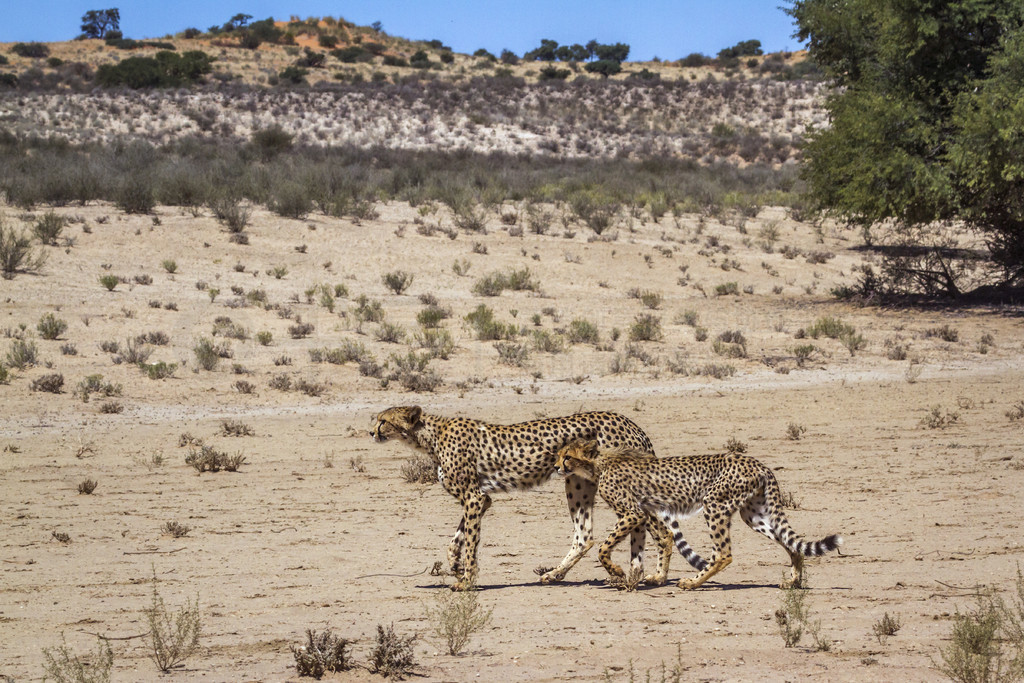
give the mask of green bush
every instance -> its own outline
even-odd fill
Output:
[[[47,313],[42,317],[37,325],[37,329],[43,339],[50,340],[57,340],[67,329],[68,325],[66,321],[56,318],[53,313]]]
[[[45,254],[35,252],[31,246],[31,239],[23,233],[15,233],[14,228],[8,228],[0,221],[0,276],[9,281],[19,272],[36,272],[45,262]]]
[[[38,363],[38,349],[34,342],[21,339],[13,340],[5,358],[5,366],[23,371],[23,370]]]
[[[130,57],[116,64],[104,64],[99,66],[96,72],[96,82],[103,87],[113,87],[124,86],[135,89],[177,87],[192,84],[211,72],[214,58],[204,52],[196,50],[180,54],[166,50],[157,53],[154,57]]]
[[[655,316],[651,314],[640,314],[635,317],[634,322],[630,327],[629,332],[629,337],[631,341],[660,341],[663,337],[660,317]]]
[[[514,324],[506,324],[495,320],[493,310],[481,303],[476,309],[465,316],[465,320],[475,331],[478,339],[482,341],[497,340],[508,340],[514,338],[518,332]]]
[[[42,43],[34,42],[28,43],[17,43],[11,47],[11,52],[22,57],[35,59],[48,57],[50,53],[49,47]]]
[[[44,244],[52,246],[56,245],[62,231],[66,222],[64,217],[51,210],[35,221],[33,228],[33,232],[38,239]]]
[[[566,336],[570,343],[587,343],[596,344],[599,340],[599,332],[597,326],[585,319],[574,319],[569,325]]]

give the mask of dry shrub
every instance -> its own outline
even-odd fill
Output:
[[[450,655],[458,655],[464,648],[474,633],[487,626],[491,620],[493,609],[485,609],[479,604],[477,592],[472,590],[455,592],[444,589],[435,593],[435,604],[427,606],[426,617],[431,626],[434,636],[440,640]]]
[[[352,668],[352,663],[346,650],[352,641],[347,639],[334,636],[329,628],[318,634],[313,628],[306,631],[307,641],[305,645],[292,645],[291,650],[295,659],[297,672],[300,677],[307,676],[319,679],[326,673],[344,671]]]
[[[388,678],[401,679],[412,672],[415,665],[415,659],[412,646],[417,636],[401,637],[394,633],[393,625],[386,628],[378,624],[375,649],[371,652],[370,669],[373,673],[378,673]]]
[[[150,628],[151,657],[161,671],[166,673],[183,662],[191,655],[198,646],[201,629],[201,617],[199,612],[198,595],[194,601],[188,600],[172,618],[156,588],[157,579],[154,575],[152,601],[150,607],[145,610],[145,615]]]
[[[438,467],[431,459],[425,456],[417,454],[406,460],[401,466],[400,471],[405,481],[409,483],[415,483],[432,484],[438,482]]]

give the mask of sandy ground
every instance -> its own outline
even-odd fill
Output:
[[[770,208],[742,228],[689,216],[620,228],[615,241],[587,241],[588,234],[513,237],[493,219],[487,235],[427,236],[416,233],[416,209],[393,203],[362,225],[316,216],[298,222],[255,211],[248,245],[233,244],[212,218],[161,206],[156,217],[123,215],[106,205],[58,210],[77,220],[64,231],[74,245],[50,248],[43,272],[0,282],[0,355],[21,335],[38,345],[39,361],[0,388],[0,678],[40,680],[44,649],[65,641],[77,653],[93,651],[97,634],[114,638],[114,681],[159,680],[144,634],[154,584],[171,610],[198,596],[204,629],[199,649],[172,677],[184,681],[297,681],[292,652],[308,627],[352,638],[356,662],[366,664],[378,624],[416,635],[417,681],[661,679],[663,666],[683,669],[682,680],[933,680],[957,610],[971,609],[976,584],[1010,589],[1022,553],[1017,520],[1024,477],[1023,423],[1005,415],[1024,398],[1020,307],[880,309],[837,304],[827,293],[866,258],[850,235],[794,223]],[[535,567],[556,565],[568,548],[571,530],[560,482],[497,498],[484,520],[479,600],[494,616],[459,656],[450,656],[432,635],[426,612],[444,583],[425,570],[441,558],[461,511],[440,486],[405,483],[400,469],[412,453],[398,443],[372,444],[367,431],[373,413],[390,405],[414,403],[430,412],[511,422],[592,409],[618,410],[644,427],[661,455],[721,451],[731,437],[772,468],[797,505],[788,513],[796,530],[810,538],[842,533],[842,554],[809,562],[807,604],[831,650],[817,651],[809,635],[795,648],[785,648],[773,615],[783,600],[784,552],[737,522],[732,566],[698,591],[682,592],[673,585],[624,593],[609,587],[593,550],[560,585],[538,585]],[[414,394],[361,375],[355,365],[312,364],[308,350],[359,341],[380,361],[409,352],[421,295],[431,293],[453,314],[445,323],[459,346],[450,359],[431,363],[445,382],[435,393]],[[581,317],[600,328],[600,345],[573,345],[561,353],[531,352],[524,368],[500,364],[492,342],[478,342],[462,318],[482,302],[502,321],[555,332]],[[179,364],[173,377],[154,381],[100,349],[100,344],[158,330],[170,337],[149,359]],[[233,355],[212,371],[199,370],[191,348],[220,315],[246,328],[249,339],[228,339]],[[246,459],[239,472],[197,473],[185,461],[184,432]],[[633,347],[650,357],[627,372],[611,373],[613,358],[627,355],[629,326],[643,313],[660,317],[665,338]],[[482,275],[528,266],[541,290],[478,298],[470,288]],[[854,357],[835,339],[797,340],[795,332],[828,314],[856,327],[867,343]],[[405,327],[410,341],[391,345],[374,339],[378,325],[354,320],[355,297],[381,300],[387,321]],[[120,413],[100,413],[101,397],[83,403],[73,390],[89,374],[123,386]],[[747,338],[747,358],[725,359],[711,349],[718,333],[738,330]],[[271,389],[268,382],[278,373],[326,385],[319,397]],[[345,284],[350,294],[330,311],[304,295],[316,284]],[[267,307],[237,307],[233,291],[265,290],[269,304],[291,309],[292,320]],[[736,373],[723,379],[674,373],[670,361],[694,368],[729,363]],[[35,326],[47,311],[69,323],[60,340],[41,340]],[[390,293],[380,278],[399,268],[415,276],[406,294]],[[871,629],[887,613],[903,622],[897,634],[880,644]],[[61,395],[31,390],[31,382],[53,372],[65,376]],[[709,546],[702,519],[692,518],[685,537],[705,555]],[[824,264],[783,256],[781,247],[834,253]],[[661,307],[649,311],[627,293],[634,287],[662,294]],[[772,224],[781,235],[770,254],[759,246],[759,231]],[[221,427],[228,418],[252,427],[253,436],[227,437]],[[681,313],[695,312],[709,339],[699,343]],[[303,340],[288,336],[297,315],[316,329]],[[614,519],[600,502],[594,527],[602,537]],[[922,424],[934,407],[953,423],[937,429]],[[802,368],[792,349],[807,342],[818,348]],[[170,520],[192,528],[177,540],[161,531]],[[97,280],[109,272],[127,280],[108,293]],[[326,680],[378,679],[359,668]],[[715,296],[716,285],[737,281],[740,295]],[[945,325],[958,333],[956,342],[927,333]],[[7,206],[7,224],[18,226],[28,217]],[[91,496],[77,493],[86,477],[99,482]],[[677,554],[671,579],[691,573]],[[252,339],[262,329],[274,335],[268,347]],[[892,347],[903,345],[908,359],[889,360]],[[240,378],[256,386],[252,395],[235,390]],[[450,266],[463,259],[471,265],[462,278]],[[805,428],[799,439],[788,438],[789,425]],[[267,271],[287,267],[281,280]]]

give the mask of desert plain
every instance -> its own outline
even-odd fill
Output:
[[[246,244],[237,244],[210,214],[159,205],[151,215],[128,215],[105,203],[57,208],[72,242],[48,248],[41,270],[0,281],[2,354],[20,340],[35,344],[39,359],[0,386],[0,673],[9,680],[40,680],[46,647],[93,651],[97,634],[113,639],[113,680],[298,681],[291,649],[311,627],[349,638],[357,668],[324,680],[374,680],[365,665],[379,623],[415,640],[415,680],[660,680],[679,671],[682,680],[935,680],[955,613],[973,609],[979,585],[1011,590],[1022,555],[1017,520],[1024,477],[1021,420],[1010,417],[1024,396],[1021,308],[1013,302],[863,306],[840,302],[829,294],[874,258],[853,233],[836,225],[800,223],[772,206],[740,222],[690,214],[633,221],[598,240],[587,230],[530,233],[491,216],[483,233],[417,231],[424,213],[402,202],[387,202],[368,221],[312,215],[294,221],[255,207]],[[493,616],[456,657],[433,635],[427,609],[451,579],[429,575],[457,524],[461,509],[437,483],[408,483],[402,472],[414,452],[399,443],[372,444],[368,430],[375,412],[408,403],[430,412],[507,423],[594,409],[622,412],[646,430],[660,455],[700,454],[741,447],[773,468],[790,499],[789,520],[807,538],[843,534],[841,553],[809,561],[806,603],[827,650],[806,635],[795,647],[785,647],[776,621],[786,554],[735,520],[733,565],[697,591],[680,591],[673,583],[693,570],[676,553],[667,586],[621,591],[608,586],[594,549],[559,585],[540,585],[535,568],[555,565],[567,551],[572,529],[558,475],[534,490],[498,495],[483,522],[478,600]],[[354,344],[383,366],[417,349],[417,317],[431,298],[450,315],[439,322],[455,343],[448,357],[429,361],[436,387],[415,391],[361,372],[357,362],[325,363],[318,351]],[[145,616],[155,586],[170,610],[197,598],[203,623],[200,647],[182,666],[163,676],[150,659]],[[147,362],[174,364],[173,375],[155,380],[100,346],[158,332]],[[483,304],[520,332],[503,355],[478,337],[466,316]],[[197,441],[245,458],[237,472],[199,472],[185,461]],[[485,275],[528,269],[536,288],[482,297],[473,287]],[[852,352],[836,339],[806,335],[823,317],[839,320],[864,338]],[[77,385],[96,373],[122,391],[84,401]],[[201,338],[221,346],[224,355],[212,370],[200,369],[194,349]],[[707,555],[710,541],[699,514],[683,528],[688,542]],[[577,319],[593,324],[599,337],[590,343],[568,343],[564,332]],[[41,339],[36,327],[46,313],[68,323],[56,340]],[[384,319],[369,323],[357,314],[359,296],[380,304]],[[613,525],[613,514],[599,501],[594,526],[599,541]],[[872,629],[886,614],[900,621],[898,633],[880,640]],[[653,341],[630,341],[638,320],[660,325]],[[32,386],[35,379],[62,374],[60,394]],[[399,295],[383,279],[398,270],[412,277]],[[39,218],[9,206],[3,210],[13,226]],[[723,332],[742,333],[743,349],[715,343]],[[325,283],[340,294],[329,309],[319,295]],[[289,332],[298,319],[314,327],[296,338]],[[166,532],[168,521],[190,528],[181,538]],[[110,292],[98,280],[105,273],[120,277]],[[91,495],[78,492],[86,478],[98,483]]]

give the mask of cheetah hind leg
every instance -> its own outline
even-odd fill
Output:
[[[460,522],[456,533],[452,538],[448,546],[447,553],[447,558],[451,576],[461,577],[464,571],[462,559],[465,543],[465,517]]]
[[[712,537],[713,545],[713,552],[710,562],[706,568],[693,577],[679,579],[679,589],[691,590],[699,587],[710,578],[724,569],[732,562],[730,529],[732,513],[735,508],[720,500],[704,499],[704,515]]]
[[[791,571],[791,578],[787,580],[783,580],[780,584],[780,588],[784,589],[795,588],[803,588],[803,572],[804,560],[803,556],[797,553],[788,552],[792,562]]]
[[[656,539],[659,549],[659,567],[657,573],[644,575],[644,582],[649,585],[660,586],[666,584],[674,543],[672,535],[657,516],[651,515],[647,521],[647,528]]]

